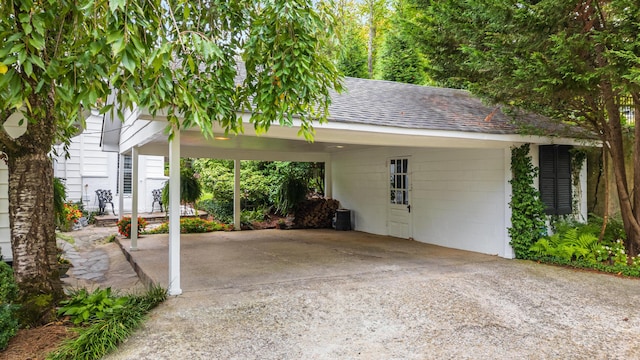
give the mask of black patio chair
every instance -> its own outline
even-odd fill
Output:
[[[160,207],[160,211],[164,213],[164,209],[162,199],[162,189],[154,189],[153,191],[152,189],[152,194],[153,198],[152,207],[151,211],[153,212],[153,210],[155,203],[158,203]]]
[[[99,189],[95,191],[98,199],[99,210],[98,211],[98,215],[105,215],[106,205],[107,204],[111,204],[112,210],[113,215],[116,216],[113,202],[112,203],[113,197],[111,192],[112,191],[108,190]]]

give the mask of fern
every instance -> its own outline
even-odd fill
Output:
[[[593,233],[580,233],[578,228],[571,228],[561,234],[557,233],[547,238],[540,239],[529,249],[539,257],[548,256],[555,257],[567,261],[582,259],[592,262],[596,262],[595,251],[598,244],[598,239]]]
[[[539,257],[546,256],[544,255],[549,255],[549,251],[552,247],[548,238],[542,238],[535,243],[530,247],[530,251],[532,252]]]

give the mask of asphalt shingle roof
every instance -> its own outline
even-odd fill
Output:
[[[344,78],[345,91],[340,94],[333,94],[330,109],[330,121],[417,129],[442,130],[500,134],[508,134],[519,133],[513,116],[503,113],[500,108],[486,105],[478,98],[467,91],[454,89],[414,85],[388,81],[352,78]],[[543,117],[527,114],[517,117],[526,123],[538,125],[545,121]]]
[[[336,122],[405,128],[410,129],[439,130],[494,134],[531,134],[533,129],[536,135],[561,136],[584,138],[593,138],[592,134],[579,129],[561,125],[543,116],[511,110],[509,114],[503,112],[502,107],[486,105],[477,97],[465,90],[407,84],[398,82],[345,77],[343,82],[345,91],[339,94],[331,92],[332,103],[329,109],[329,122]],[[238,66],[238,84],[247,76],[244,66]]]

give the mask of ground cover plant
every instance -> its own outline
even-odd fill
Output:
[[[51,360],[76,359],[98,359],[112,351],[132,333],[141,323],[148,312],[166,299],[166,289],[156,286],[150,288],[143,295],[131,295],[117,296],[111,292],[111,288],[103,289],[97,289],[90,294],[85,290],[77,291],[67,300],[63,304],[59,311],[59,316],[69,316],[72,322],[81,326],[77,328],[78,336],[63,343],[59,349],[49,354],[47,359]]]
[[[180,218],[180,233],[201,233],[217,231],[228,231],[234,228],[230,225],[225,224],[212,220],[208,220],[196,217],[192,218]],[[169,232],[169,224],[165,222],[155,228],[143,233],[145,234],[163,234]]]
[[[592,215],[587,223],[583,224],[570,220],[558,220],[553,223],[553,235],[541,238],[529,248],[529,258],[542,262],[570,266],[578,268],[590,269],[627,276],[640,277],[640,256],[629,256],[624,245],[624,231],[621,220],[611,219],[601,240],[598,235],[601,231],[602,219]]]

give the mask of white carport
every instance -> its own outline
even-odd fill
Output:
[[[120,154],[131,154],[133,158],[133,193],[137,192],[137,155],[168,155],[170,164],[169,241],[169,294],[177,295],[182,292],[180,281],[180,235],[179,224],[180,210],[179,187],[181,157],[233,159],[235,164],[234,226],[240,229],[239,160],[325,162],[326,196],[331,197],[359,187],[367,187],[362,181],[371,181],[371,192],[349,198],[349,206],[363,212],[379,208],[378,214],[371,212],[375,226],[370,226],[365,222],[355,225],[356,230],[408,238],[439,244],[432,236],[456,230],[443,228],[434,233],[421,232],[420,223],[428,223],[424,217],[432,194],[446,194],[457,190],[450,187],[441,191],[432,186],[442,186],[464,177],[467,181],[458,185],[465,187],[478,187],[475,204],[452,205],[451,213],[461,213],[460,209],[475,208],[474,212],[484,214],[473,231],[486,231],[493,244],[487,247],[479,247],[475,244],[486,240],[481,237],[471,242],[467,239],[451,242],[450,247],[495,254],[507,258],[513,257],[507,229],[510,225],[510,148],[523,143],[542,144],[579,144],[572,139],[517,135],[507,115],[494,116],[495,111],[463,91],[433,88],[359,79],[347,79],[348,93],[334,97],[329,124],[315,124],[315,141],[311,144],[298,136],[299,123],[286,127],[274,124],[265,135],[258,136],[248,122],[248,115],[244,115],[246,134],[223,137],[223,129],[214,128],[216,139],[205,139],[198,128],[174,130],[174,139],[168,142],[166,118],[160,114],[152,116],[143,109],[127,113],[125,123],[121,126],[118,146]],[[422,203],[410,203],[415,209],[405,230],[396,234],[392,227],[393,213],[385,207],[389,200],[389,167],[390,159],[411,159],[418,166],[431,166],[422,161],[437,153],[447,152],[452,149],[457,151],[454,155],[442,158],[441,163],[467,167],[454,172],[440,166],[438,172],[422,169],[425,174],[437,174],[445,178],[435,179],[425,176],[410,183],[405,181],[407,199],[412,191],[419,192]],[[475,153],[492,158],[485,167],[470,155]],[[343,175],[357,171],[367,176],[357,180],[345,179]],[[369,154],[376,157],[374,164],[367,167],[358,165]],[[137,228],[137,208],[133,207],[132,228]],[[131,249],[137,249],[136,231],[132,234]],[[464,220],[468,222],[475,215],[470,212]],[[449,219],[453,225],[459,219]]]

